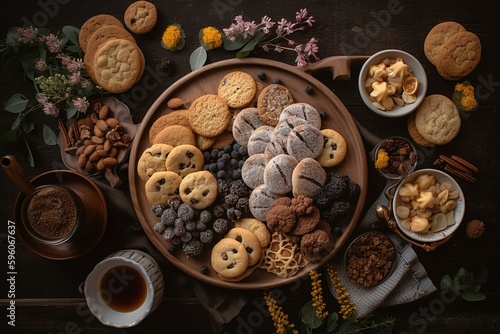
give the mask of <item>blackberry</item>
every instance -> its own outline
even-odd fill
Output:
[[[243,180],[237,180],[232,182],[231,181],[230,189],[230,193],[235,195],[241,198],[242,197],[248,197],[249,195],[249,189],[247,185],[245,184]]]
[[[245,156],[248,154],[247,147],[242,145],[242,146],[239,147],[238,152],[240,155],[240,156],[244,157]]]
[[[214,206],[212,213],[214,217],[220,218],[224,216],[226,211],[222,205],[218,205]]]
[[[195,230],[197,225],[196,221],[192,220],[185,222],[185,227],[187,231],[191,231]]]
[[[266,76],[266,73],[263,71],[259,71],[257,74],[257,78],[260,80],[265,80]]]
[[[215,232],[222,235],[223,234],[227,233],[229,229],[229,221],[223,218],[217,218],[213,224],[213,228],[214,232]]]
[[[185,224],[185,222],[180,218],[176,218],[176,220],[174,222],[174,227],[179,226],[184,226]]]
[[[198,239],[199,239],[200,235],[200,231],[195,230],[190,232],[193,238]]]
[[[187,231],[180,237],[180,238],[182,242],[187,243],[185,242],[189,242],[192,238],[192,236],[191,232]]]
[[[182,202],[182,201],[179,196],[174,196],[169,199],[167,203],[169,207],[173,209],[174,210],[178,210],[179,207]]]
[[[163,233],[162,236],[165,240],[171,240],[173,239],[175,235],[174,231],[174,227],[170,226],[166,228]]]
[[[170,254],[174,254],[176,249],[176,246],[172,244],[167,248],[167,249]]]
[[[165,206],[161,204],[156,204],[154,205],[153,205],[151,210],[153,214],[157,217],[160,217],[165,209]]]
[[[281,79],[277,78],[276,78],[271,81],[275,84],[281,84],[282,83]]]
[[[236,206],[237,203],[239,199],[239,197],[235,194],[230,193],[224,197],[224,203],[225,203],[231,206]]]
[[[175,246],[177,246],[181,244],[183,242],[180,239],[180,237],[174,236],[170,241],[171,244]]]
[[[217,170],[216,178],[220,180],[222,179],[226,179],[227,177],[227,172],[224,170],[219,170],[218,172]]]
[[[191,239],[190,241],[182,244],[182,248],[185,254],[189,256],[195,256],[200,255],[203,251],[204,246],[202,242],[196,239]]]
[[[357,183],[353,182],[350,182],[349,185],[348,190],[348,194],[346,198],[349,202],[353,204],[356,203],[359,196],[360,191],[360,187]]]
[[[225,165],[226,167],[226,162],[220,159],[218,159],[216,163],[217,165],[218,170],[219,168],[218,172],[224,171]]]
[[[348,212],[350,208],[350,206],[349,202],[345,201],[337,201],[332,203],[331,207],[329,210],[321,211],[322,218],[331,224],[333,224],[338,223],[341,219],[345,217]]]
[[[168,208],[164,210],[161,216],[161,222],[167,225],[168,226],[173,225],[175,221],[178,217],[177,213],[174,209],[170,208]]]
[[[174,232],[175,236],[181,237],[182,236],[186,233],[186,228],[184,226],[178,225],[180,226],[175,226],[174,228]]]
[[[308,94],[312,94],[313,92],[313,88],[309,86],[306,86],[304,89],[304,91]]]
[[[204,223],[207,224],[211,221],[212,217],[210,211],[206,210],[202,210],[199,215],[199,221]]]
[[[339,226],[335,226],[333,229],[333,233],[336,235],[340,235],[342,234],[342,230]]]
[[[206,229],[206,230],[200,232],[199,235],[199,239],[202,243],[207,244],[211,243],[213,241],[214,231],[210,229]]]
[[[235,206],[235,208],[239,210],[243,213],[245,213],[249,212],[249,201],[248,197],[243,197],[239,198]]]
[[[205,265],[201,265],[199,271],[200,269],[200,273],[204,275],[208,273],[208,267]]]
[[[196,230],[199,231],[203,231],[207,228],[207,224],[203,222],[200,220],[199,219],[196,223]]]
[[[179,218],[186,222],[194,218],[194,210],[188,205],[184,203],[182,203],[179,207],[177,211],[177,214]]]
[[[320,111],[320,115],[321,119],[326,119],[327,115],[328,114],[324,111]]]
[[[230,191],[230,184],[228,181],[219,179],[218,182],[218,193],[220,197],[225,197]]]
[[[232,207],[228,209],[226,213],[228,218],[232,221],[234,222],[240,219],[242,215],[242,212],[239,210],[233,207]]]
[[[211,157],[214,159],[216,159],[218,157],[219,149],[212,149],[211,153]]]
[[[239,168],[236,169],[232,171],[232,176],[233,180],[237,180],[241,179],[241,169]]]
[[[153,230],[159,234],[163,234],[163,233],[167,227],[167,225],[163,223],[160,221],[161,222],[157,222],[154,226]]]

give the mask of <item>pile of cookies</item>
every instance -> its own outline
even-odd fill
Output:
[[[479,38],[473,33],[466,30],[461,24],[451,21],[439,23],[432,28],[426,37],[424,43],[424,52],[429,61],[435,66],[442,77],[448,80],[459,80],[463,78],[473,71],[479,63],[481,56],[481,44]]]
[[[87,19],[80,29],[79,43],[84,53],[84,61],[85,67],[91,79],[99,86],[111,93],[121,93],[133,87],[141,78],[145,68],[145,60],[144,55],[133,37],[126,29],[120,20],[109,14],[99,14]],[[156,23],[157,13],[154,5],[146,1],[138,1],[133,3],[127,8],[124,18],[126,26],[134,33],[145,33],[151,30]]]
[[[461,120],[460,115],[456,106],[450,98],[440,94],[433,94],[426,97],[416,111],[409,115],[407,122],[408,131],[413,140],[418,144],[426,147],[430,147],[447,144],[457,136],[460,130],[461,124]]]

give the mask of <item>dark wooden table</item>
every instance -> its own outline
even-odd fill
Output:
[[[500,328],[498,249],[500,230],[498,226],[498,201],[500,194],[498,186],[499,154],[498,128],[500,124],[500,63],[496,52],[500,35],[497,1],[475,3],[460,1],[400,1],[396,0],[350,1],[264,1],[260,2],[243,0],[185,1],[156,1],[159,17],[156,29],[136,38],[145,55],[148,71],[154,71],[165,57],[170,57],[176,65],[171,75],[154,76],[145,89],[133,96],[129,92],[117,96],[127,101],[136,122],[140,122],[149,107],[162,92],[178,79],[190,72],[188,57],[198,45],[198,30],[205,26],[228,27],[235,16],[241,14],[257,22],[265,14],[276,20],[294,17],[296,10],[306,6],[316,19],[315,27],[296,37],[307,41],[312,35],[319,39],[320,57],[355,54],[368,55],[383,49],[396,48],[405,50],[417,57],[425,67],[429,81],[428,94],[435,93],[451,96],[455,83],[442,79],[423,54],[423,41],[428,31],[440,21],[455,20],[481,38],[483,52],[480,64],[467,78],[476,89],[480,105],[479,109],[462,117],[462,125],[459,136],[448,145],[426,150],[420,147],[425,159],[419,167],[431,167],[439,154],[463,156],[479,167],[477,183],[459,181],[467,200],[464,222],[478,218],[486,223],[486,234],[479,240],[468,240],[465,235],[465,224],[461,226],[450,241],[432,253],[415,250],[436,287],[444,275],[455,273],[461,266],[476,273],[483,269],[489,270],[490,278],[482,289],[487,295],[486,300],[474,303],[458,299],[450,303],[440,302],[438,293],[405,305],[381,309],[380,313],[396,317],[395,332],[428,333],[493,333]],[[78,260],[59,262],[44,259],[35,255],[20,243],[16,244],[16,328],[8,326],[9,285],[7,283],[7,221],[12,218],[12,205],[18,190],[1,172],[0,210],[1,272],[0,278],[1,332],[48,332],[52,333],[129,332],[207,333],[212,332],[206,313],[191,291],[169,285],[168,276],[166,293],[159,309],[138,326],[128,330],[116,330],[104,326],[91,317],[78,286],[97,262],[107,255],[107,251],[120,246],[120,241],[109,232],[98,247]],[[23,1],[11,2],[3,1],[0,5],[0,35],[3,39],[8,27],[30,24],[56,31],[65,25],[81,26],[89,17],[101,13],[111,14],[121,19],[130,1],[75,1],[48,0],[39,2]],[[353,65],[351,79],[347,81],[332,81],[330,73],[315,73],[316,77],[333,90],[360,123],[378,137],[400,135],[409,138],[406,127],[406,118],[390,119],[375,115],[364,106],[358,93],[356,79],[361,65]],[[37,166],[30,168],[24,146],[0,149],[1,155],[14,153],[30,177],[62,167],[59,147],[43,145],[40,126],[30,138]],[[270,333],[274,331],[271,320],[259,306],[257,299],[242,309],[240,315],[224,326],[223,331],[229,333]],[[20,64],[12,64],[0,72],[0,100],[3,104],[12,94],[20,92],[33,100],[34,96],[33,86],[23,78]],[[160,46],[161,33],[167,25],[176,22],[184,26],[188,41],[182,51],[171,53]],[[301,306],[310,299],[308,284],[302,284],[298,290],[285,288],[287,299],[283,309],[295,320]],[[383,189],[384,181],[370,169],[367,208]],[[294,64],[294,55],[259,51],[251,55],[278,60],[290,64]],[[234,57],[234,53],[218,49],[209,52],[209,63]],[[1,110],[0,134],[7,132],[15,116]],[[48,123],[56,130],[56,123],[39,114],[34,121]],[[330,296],[326,302],[334,303]]]

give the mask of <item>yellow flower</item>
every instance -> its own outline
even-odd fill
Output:
[[[475,97],[474,88],[468,81],[461,83],[457,83],[455,86],[455,91],[453,95],[453,100],[459,109],[468,112],[474,110],[477,106],[477,101]]]
[[[389,158],[388,153],[383,149],[379,149],[377,155],[375,165],[376,168],[379,169],[383,169],[387,167],[388,165]]]
[[[322,288],[321,283],[322,283],[321,279],[321,274],[313,269],[309,274],[311,279],[311,283],[312,289],[311,287],[312,304],[316,309],[316,316],[321,319],[325,319],[328,315],[328,311],[324,311],[326,307],[326,305],[323,299]]]
[[[327,272],[332,283],[335,289],[337,295],[337,299],[340,306],[339,314],[341,315],[343,319],[347,319],[350,317],[355,317],[356,307],[349,299],[349,293],[347,292],[345,287],[340,280],[338,273],[329,263],[326,268],[327,268]]]
[[[268,310],[271,315],[274,325],[276,329],[276,334],[284,334],[292,330],[294,334],[298,334],[298,331],[292,329],[295,327],[294,323],[290,324],[288,319],[288,315],[284,313],[281,306],[277,305],[276,301],[271,295],[270,291],[266,290],[264,293],[264,297]]]
[[[461,103],[464,110],[465,111],[470,111],[477,107],[477,102],[474,96],[468,95],[464,95],[461,99]]]
[[[174,51],[179,50],[183,48],[185,44],[185,34],[182,28],[179,24],[172,24],[167,27],[164,32],[162,36],[162,46],[170,50],[170,51]]]
[[[209,26],[200,30],[199,36],[200,40],[200,42],[204,47],[204,48],[208,50],[216,48],[221,47],[223,43],[223,36],[219,29],[216,28],[211,26]]]

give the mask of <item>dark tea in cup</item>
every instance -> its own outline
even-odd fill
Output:
[[[100,283],[100,292],[102,300],[111,308],[119,312],[130,312],[140,307],[145,301],[147,294],[147,287],[146,282],[140,272],[129,266],[125,265],[121,265],[112,268],[103,274]]]

